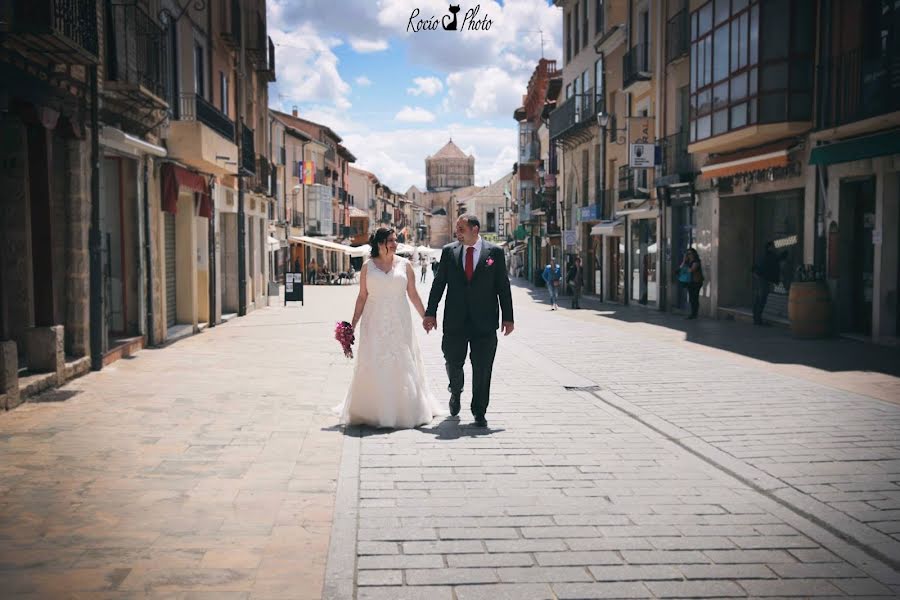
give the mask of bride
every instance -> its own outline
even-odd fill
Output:
[[[422,318],[425,310],[416,288],[416,279],[410,261],[395,255],[397,245],[396,234],[392,229],[382,226],[370,237],[371,259],[361,268],[359,291],[351,324],[356,332],[359,321],[362,327],[358,330],[359,345],[352,379],[344,403],[336,408],[342,424],[403,429],[430,423],[435,415],[445,414],[429,390],[419,345],[412,326],[409,301]]]

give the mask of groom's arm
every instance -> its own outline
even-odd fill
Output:
[[[495,271],[495,284],[501,309],[501,321],[505,323],[514,323],[510,281],[508,277],[504,251],[500,250],[495,252],[497,259],[497,268]]]
[[[450,261],[451,252],[448,248],[444,248],[442,254],[429,296],[428,305],[425,312],[425,317],[436,317],[438,306],[447,284],[447,280]]]

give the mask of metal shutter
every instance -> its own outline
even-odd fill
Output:
[[[166,319],[167,327],[173,327],[176,323],[176,238],[175,215],[164,211],[165,223],[165,267],[166,289]]]

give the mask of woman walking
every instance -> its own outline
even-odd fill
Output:
[[[580,257],[576,257],[567,274],[567,280],[573,291],[572,306],[573,309],[580,309],[580,301],[583,285],[583,274],[582,261]]]
[[[679,281],[687,289],[691,311],[687,319],[696,319],[698,314],[699,306],[699,292],[702,287],[704,279],[702,268],[702,264],[698,254],[695,249],[689,248],[685,253],[684,257],[679,270]]]

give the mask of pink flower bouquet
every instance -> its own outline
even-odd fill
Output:
[[[354,331],[352,326],[349,322],[344,321],[336,323],[335,338],[341,345],[344,353],[347,358],[353,358],[352,346],[355,341]]]

